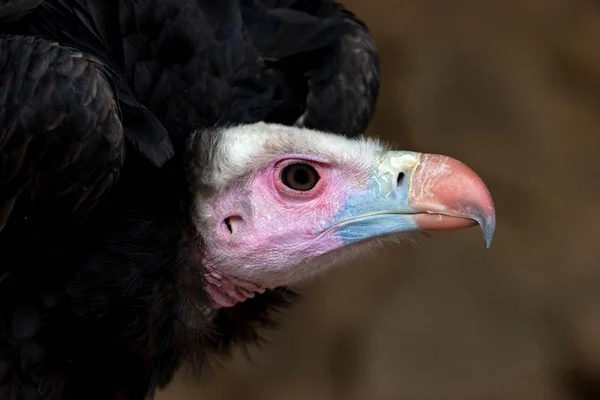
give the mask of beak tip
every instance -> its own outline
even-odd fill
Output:
[[[485,232],[484,235],[484,243],[485,249],[490,249],[493,238],[493,233],[489,233]]]
[[[496,220],[494,212],[491,215],[481,218],[480,225],[483,233],[484,239],[484,244],[486,249],[490,249],[491,245],[495,231]]]

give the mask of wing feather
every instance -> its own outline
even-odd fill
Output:
[[[4,22],[17,20],[33,10],[36,7],[40,4],[46,0],[0,0],[0,21]]]
[[[137,100],[131,91],[125,78],[123,41],[119,22],[119,1],[67,0],[45,0],[26,12],[13,12],[13,17],[6,21],[0,20],[0,33],[27,36],[37,36],[77,49],[90,56],[102,61],[105,72],[109,74],[115,88],[115,94],[122,114],[125,138],[154,165],[161,166],[173,157],[174,150],[167,131],[157,118]]]
[[[28,229],[55,229],[85,215],[96,206],[99,198],[106,193],[118,177],[124,158],[123,132],[113,86],[97,61],[84,57],[81,52],[40,38],[17,36],[0,36],[0,228],[1,240],[10,235],[12,241],[24,235],[21,218],[29,219]]]

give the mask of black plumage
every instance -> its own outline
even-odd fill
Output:
[[[197,254],[184,244],[196,239],[187,222],[188,193],[183,170],[185,141],[194,129],[259,121],[293,124],[355,136],[364,131],[372,114],[379,86],[377,50],[364,24],[341,5],[329,0],[106,0],[4,1],[0,3],[0,278],[0,399],[142,399],[171,380],[176,369],[185,361],[200,364],[209,353],[226,351],[236,341],[257,341],[259,327],[273,324],[269,312],[288,304],[296,296],[286,288],[274,289],[237,305],[208,315],[200,271],[188,267]]]

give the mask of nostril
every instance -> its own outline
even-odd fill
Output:
[[[223,224],[224,224],[229,234],[233,234],[238,231],[243,221],[243,219],[239,216],[229,216],[223,220]]]
[[[227,228],[232,235],[233,231],[231,223],[230,218],[226,218],[224,221],[224,224],[225,222]]]
[[[397,177],[397,186],[400,187],[403,183],[403,182],[405,175],[403,172],[400,172]]]

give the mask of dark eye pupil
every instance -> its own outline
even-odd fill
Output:
[[[320,178],[316,170],[312,166],[307,164],[298,163],[296,164],[292,164],[285,167],[282,172],[281,178],[283,183],[290,188],[299,191],[308,191],[315,187]]]
[[[305,169],[297,168],[294,172],[294,178],[295,182],[301,185],[305,185],[309,182],[310,178],[308,173]]]

